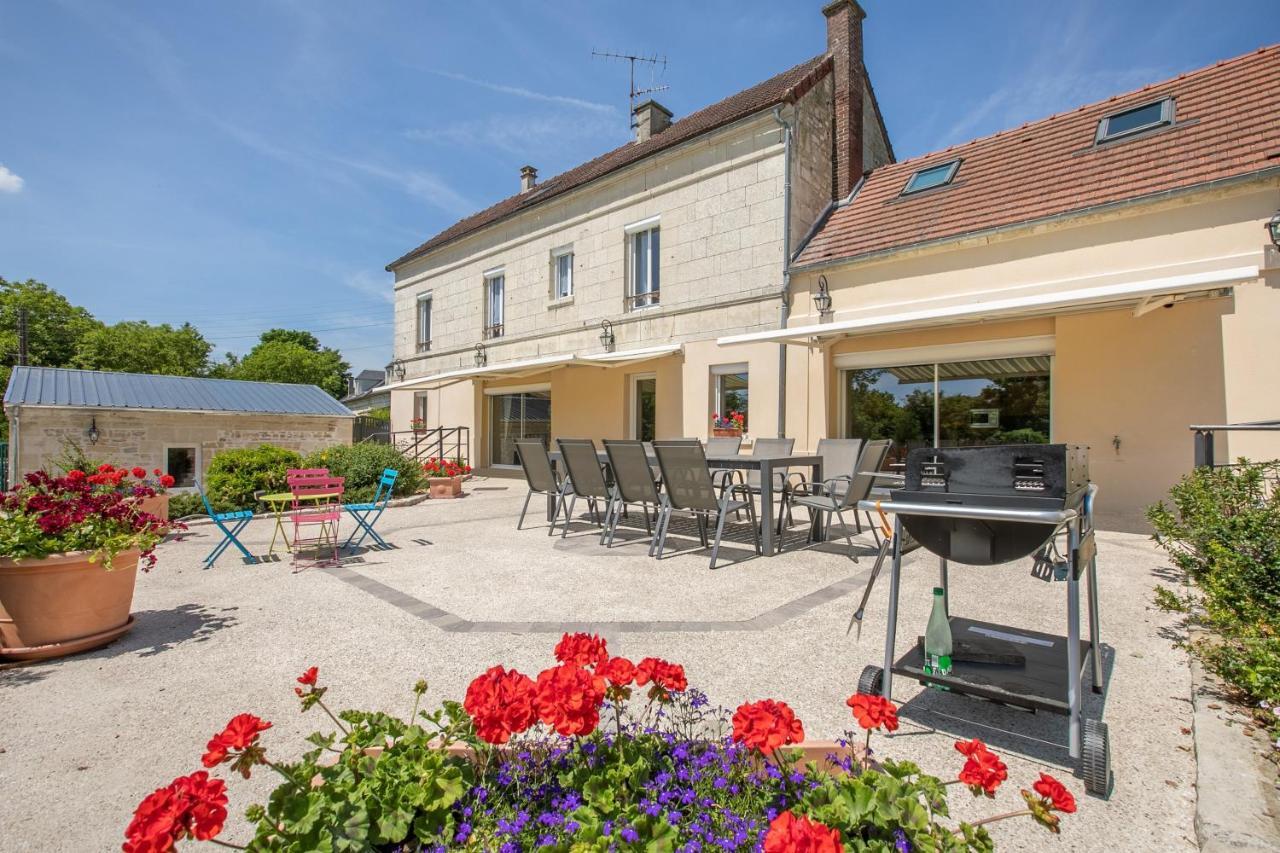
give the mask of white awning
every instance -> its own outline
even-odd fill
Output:
[[[1243,265],[1149,278],[1096,283],[1099,279],[1120,278],[1116,275],[1097,276],[1071,281],[1018,286],[986,293],[982,299],[955,297],[920,301],[905,309],[902,304],[858,309],[859,317],[826,323],[721,337],[716,342],[721,345],[773,342],[813,345],[826,338],[855,334],[924,327],[959,321],[974,321],[1029,316],[1041,316],[1088,307],[1144,305],[1155,298],[1212,290],[1257,279],[1260,273],[1258,265]]]
[[[467,368],[460,368],[426,376],[409,379],[380,387],[378,391],[407,390],[429,390],[471,379],[519,378],[569,366],[617,367],[678,353],[683,349],[681,343],[629,350],[586,354],[566,353]]]

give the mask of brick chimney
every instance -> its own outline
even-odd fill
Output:
[[[521,193],[525,193],[533,189],[537,181],[537,172],[536,168],[530,165],[526,165],[521,168],[520,174],[521,182]]]
[[[827,21],[827,49],[834,62],[833,74],[835,121],[834,135],[835,147],[835,164],[834,187],[836,199],[847,197],[863,173],[862,148],[862,123],[864,95],[862,21],[866,14],[856,0],[833,0],[822,9]]]
[[[634,115],[636,130],[636,142],[643,142],[665,130],[671,123],[672,113],[663,106],[654,100],[650,99],[634,107]]]

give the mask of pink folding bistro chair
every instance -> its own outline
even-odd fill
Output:
[[[342,499],[345,478],[322,476],[289,477],[289,485],[293,498],[290,516],[293,526],[293,564],[295,572],[307,566],[338,565],[338,533],[342,510]],[[302,561],[302,554],[308,550],[313,554],[309,563]]]

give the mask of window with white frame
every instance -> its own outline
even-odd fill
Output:
[[[503,336],[505,277],[503,271],[495,271],[485,274],[485,292],[486,308],[484,334],[484,338],[495,338]]]
[[[431,322],[432,318],[432,298],[430,294],[423,294],[418,297],[416,307],[416,321],[417,325],[416,344],[416,351],[420,353],[429,351],[431,346],[432,330]]]
[[[660,230],[658,222],[655,218],[626,228],[628,244],[628,265],[627,308],[634,309],[657,305],[660,298]]]
[[[573,273],[574,255],[572,247],[567,247],[552,251],[552,300],[564,300],[573,296]]]
[[[748,431],[749,389],[749,377],[747,363],[716,365],[711,368],[714,381],[714,409],[712,414],[713,428]]]
[[[416,430],[426,429],[428,412],[428,392],[421,391],[414,394],[413,407],[412,427]]]
[[[174,487],[180,488],[193,487],[195,483],[197,459],[196,447],[166,447],[166,457],[165,472],[174,479]]]

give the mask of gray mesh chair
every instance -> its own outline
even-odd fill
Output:
[[[780,536],[785,515],[789,512],[791,492],[786,469],[773,471],[773,482],[768,494],[768,499],[772,500],[775,494],[779,497],[780,503],[776,517],[777,521],[776,528]],[[751,456],[756,457],[775,457],[792,455],[795,438],[759,438],[754,441]],[[762,501],[766,498],[761,486],[759,469],[736,469],[725,473],[729,476],[717,475],[721,487],[725,488],[731,478],[736,479],[754,495],[760,495]]]
[[[742,439],[740,435],[738,436],[714,436],[708,439],[706,443],[706,452],[708,456],[712,456],[735,455],[739,453],[741,447]]]
[[[573,508],[578,497],[585,498],[596,523],[604,525],[597,504],[598,500],[607,502],[611,499],[612,490],[607,481],[593,441],[589,439],[562,439],[556,441],[569,476],[569,502],[566,510],[562,531],[562,538],[566,536],[573,517]]]
[[[516,441],[517,454],[529,487],[517,527],[521,529],[530,501],[534,494],[543,494],[555,498],[552,518],[548,531],[548,536],[553,532],[557,518],[564,504],[564,499],[570,488],[569,478],[560,478],[551,462],[547,449],[540,440],[527,439]]]
[[[857,532],[862,532],[857,520],[857,503],[867,498],[877,478],[871,472],[878,469],[888,451],[890,442],[877,440],[866,443],[848,474],[840,474],[824,479],[824,483],[809,483],[803,493],[797,489],[792,499],[793,505],[826,513],[823,538],[828,537],[833,515],[839,520],[842,532],[850,549],[850,554],[856,561],[856,556],[852,554],[853,543],[843,514],[843,510],[852,510]],[[867,516],[878,546],[880,542],[876,524]]]
[[[697,518],[702,545],[706,547],[708,520],[711,514],[716,515],[716,527],[711,547],[710,568],[715,568],[726,519],[729,513],[745,509],[748,513],[757,554],[761,551],[760,534],[751,497],[742,484],[734,484],[719,490],[713,482],[701,444],[687,445],[658,444],[655,448],[663,480],[658,524],[649,553],[661,560],[672,514],[677,511],[692,513]]]
[[[656,513],[661,505],[659,490],[643,443],[636,440],[617,440],[605,439],[604,443],[613,475],[614,487],[606,511],[604,528],[601,534],[601,543],[608,547],[612,546],[618,524],[628,505],[640,505],[643,511],[646,529],[652,538],[653,530],[649,515],[650,504]]]
[[[857,502],[872,497],[878,486],[879,478],[874,474],[880,470],[892,447],[892,440],[870,440],[864,448],[858,463],[858,468],[850,485],[852,496],[852,503],[856,506]],[[878,546],[880,542],[879,526],[868,511],[865,515]]]
[[[841,439],[826,438],[818,440],[817,453],[823,460],[824,481],[810,483],[798,472],[787,477],[791,496],[790,507],[800,506],[809,510],[811,515],[822,512],[827,514],[824,535],[829,528],[831,515],[835,514],[843,521],[842,511],[850,506],[851,500],[856,503],[849,488],[856,476],[863,447],[863,439]],[[856,526],[857,522],[856,506],[853,511]],[[798,482],[792,482],[792,477],[798,478]]]

